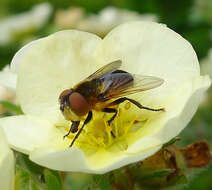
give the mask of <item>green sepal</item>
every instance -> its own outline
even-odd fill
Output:
[[[20,115],[24,113],[23,112],[20,107],[8,101],[6,101],[2,100],[1,102],[0,100],[0,104],[7,109],[7,111],[12,113],[16,115]]]
[[[142,173],[138,174],[140,175],[135,175],[134,177],[139,180],[152,180],[154,178],[161,178],[166,177],[172,173],[174,171],[171,169],[164,169],[162,170],[150,172]]]
[[[176,138],[171,139],[171,140],[164,144],[163,144],[162,148],[168,147],[169,146],[180,140],[177,136]]]

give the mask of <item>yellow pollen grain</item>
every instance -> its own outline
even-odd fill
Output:
[[[130,109],[131,105],[130,101],[129,103],[128,101],[124,106],[125,109],[128,110]]]

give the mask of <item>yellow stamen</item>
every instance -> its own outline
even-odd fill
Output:
[[[107,135],[108,141],[109,146],[112,142],[112,138],[113,138],[111,134],[112,130],[111,125],[110,127],[105,119],[104,122]]]
[[[111,118],[111,114],[105,114],[103,115],[102,113],[94,112],[92,121],[86,126],[85,127],[82,132],[79,136],[74,145],[74,146],[78,147],[87,151],[87,149],[94,151],[97,151],[101,149],[106,149],[110,147],[112,147],[117,144],[117,147],[121,150],[127,149],[128,145],[126,139],[131,132],[130,133],[130,128],[133,126],[136,121],[136,114],[134,115],[133,116],[129,114],[131,105],[127,103],[124,107],[120,108],[117,108],[118,112],[116,117],[109,126],[107,121]],[[72,141],[76,134],[71,134],[67,137]],[[69,128],[68,126],[65,130],[65,131],[69,132]],[[83,122],[81,122],[81,124],[79,128],[81,127]],[[125,110],[128,109],[128,111]],[[130,119],[129,116],[130,115]]]
[[[129,102],[127,102],[124,107],[126,110],[129,110],[131,106],[131,103]]]

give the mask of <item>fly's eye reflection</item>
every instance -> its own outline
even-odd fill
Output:
[[[64,111],[64,104],[61,104],[60,107],[60,109],[63,113]]]
[[[113,116],[107,121],[109,126],[111,124],[117,115],[117,109],[113,107],[126,101],[130,102],[136,106],[141,109],[145,109],[151,111],[164,111],[164,108],[155,109],[144,106],[135,100],[125,97],[125,96],[155,88],[163,84],[164,80],[157,77],[149,76],[135,75],[119,69],[121,66],[121,60],[117,60],[108,64],[104,66],[88,77],[83,81],[75,85],[73,88],[65,90],[61,93],[59,97],[60,109],[67,120],[71,120],[72,124],[68,133],[64,137],[68,136],[71,133],[77,133],[71,143],[70,147],[72,146],[82,131],[85,126],[92,118],[92,110],[108,113],[113,113]],[[82,127],[78,130],[79,125],[81,120],[84,120]],[[87,115],[86,120],[82,119]]]

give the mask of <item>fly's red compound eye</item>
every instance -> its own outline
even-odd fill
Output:
[[[77,92],[73,92],[69,97],[69,103],[71,108],[75,113],[76,114],[79,116],[83,116],[83,115],[87,114],[87,113],[89,110],[88,104],[84,97],[79,93]]]

